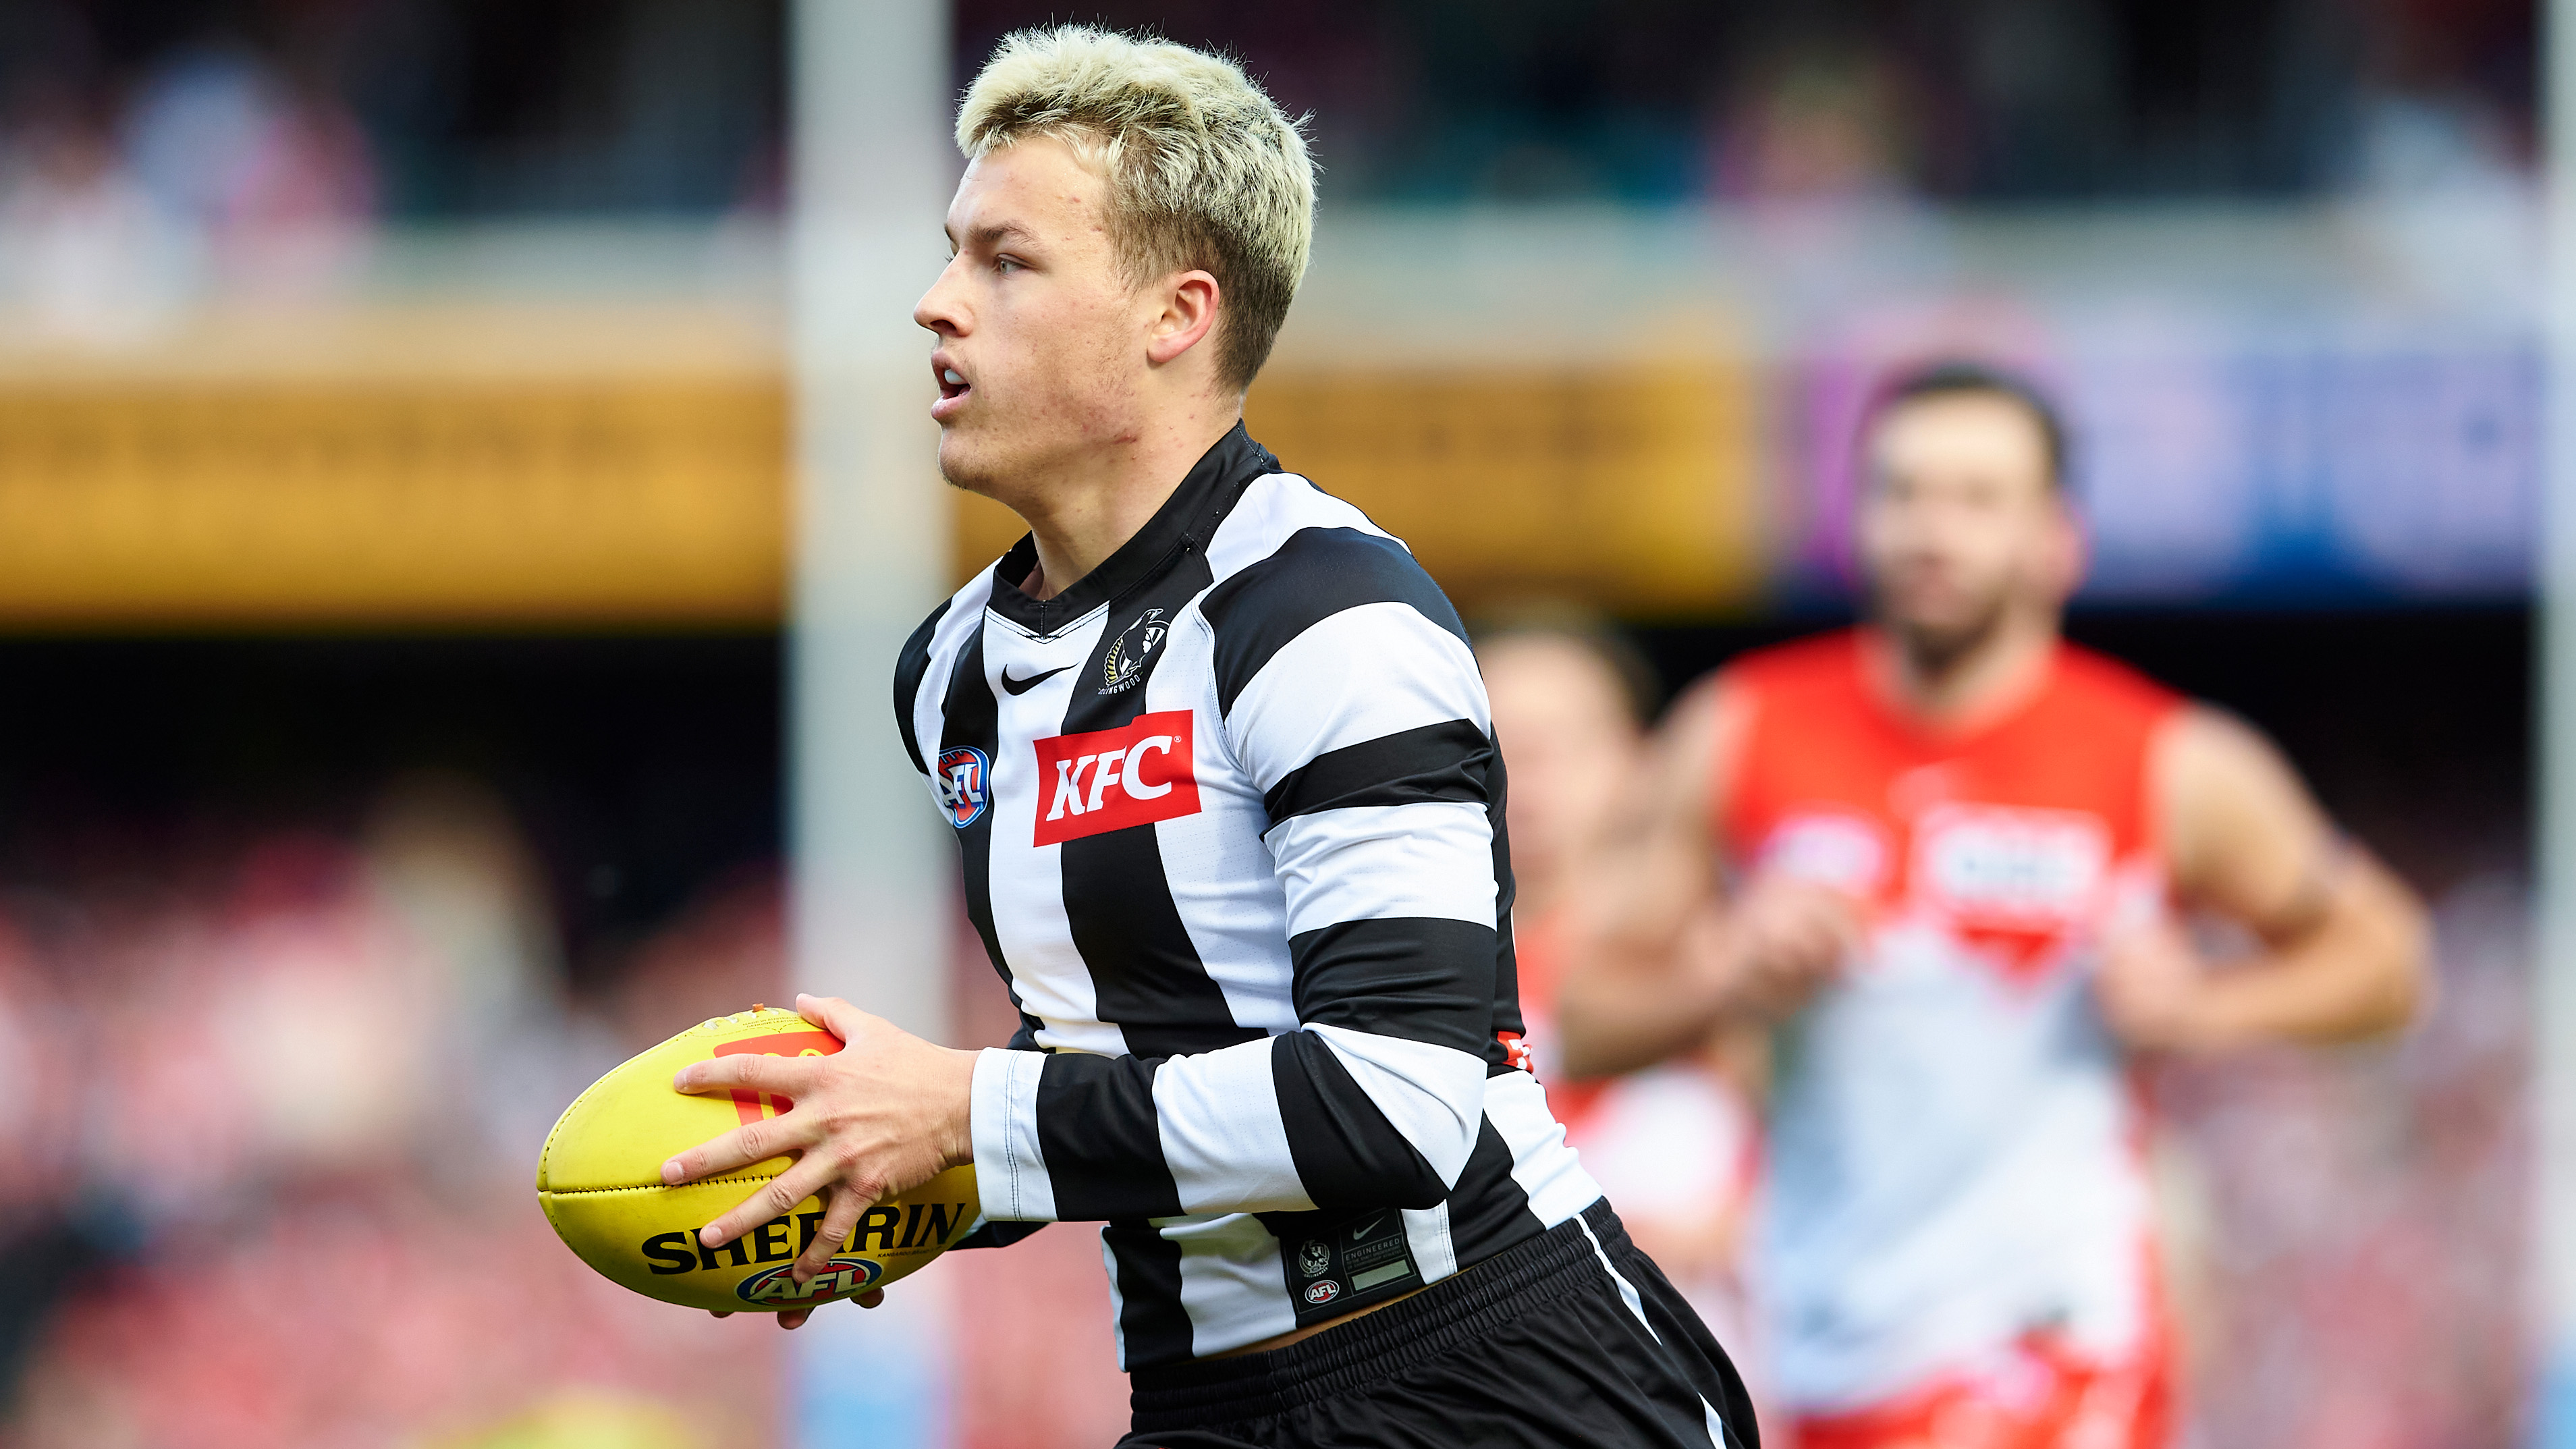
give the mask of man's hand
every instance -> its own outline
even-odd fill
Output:
[[[791,1167],[699,1232],[705,1246],[718,1247],[820,1194],[827,1212],[814,1239],[790,1269],[797,1282],[811,1281],[844,1246],[867,1208],[919,1185],[950,1167],[972,1162],[971,1099],[975,1053],[941,1048],[838,1000],[799,995],[796,1009],[809,1021],[841,1038],[845,1046],[833,1055],[791,1058],[745,1054],[695,1062],[675,1075],[674,1089],[692,1094],[747,1089],[787,1098],[793,1107],[777,1117],[741,1126],[665,1162],[661,1178],[669,1186],[714,1177],[779,1155],[796,1157]],[[778,1315],[782,1327],[795,1328],[808,1314],[799,1310]],[[861,1296],[862,1306],[874,1306],[881,1292]]]
[[[1725,993],[1746,1012],[1769,1021],[1784,1020],[1802,1008],[1819,989],[1840,973],[1844,963],[1863,944],[1859,915],[1848,894],[1812,881],[1773,875],[1757,876],[1724,913],[1715,963]]]
[[[2210,972],[2177,925],[2167,920],[2119,931],[2107,941],[2094,985],[2098,1008],[2112,1035],[2132,1051],[2197,1051],[2220,1044],[2221,1031]]]

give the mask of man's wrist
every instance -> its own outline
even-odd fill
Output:
[[[943,1096],[944,1113],[940,1138],[943,1170],[972,1164],[975,1159],[973,1128],[973,1089],[977,1065],[981,1054],[976,1051],[941,1048],[945,1082]]]
[[[1046,1172],[1036,1124],[1036,1098],[1049,1057],[1039,1052],[989,1048],[975,1054],[972,1090],[972,1158],[985,1217],[999,1221],[1051,1221],[1055,1218],[1052,1183]]]
[[[2259,1003],[2246,999],[2247,978],[2239,972],[2218,976],[2203,975],[2186,1000],[2178,1048],[2189,1053],[2217,1053],[2255,1044],[2267,1037],[2255,1015]]]

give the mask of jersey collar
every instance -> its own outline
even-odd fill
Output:
[[[1277,459],[1251,438],[1240,420],[1195,464],[1170,497],[1137,533],[1086,576],[1053,598],[1038,601],[1017,587],[1037,567],[1034,535],[1025,535],[994,565],[988,608],[1040,637],[1049,636],[1164,573],[1176,559],[1193,550],[1204,552],[1208,539],[1254,479],[1279,470]]]

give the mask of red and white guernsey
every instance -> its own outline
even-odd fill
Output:
[[[1945,1380],[1991,1373],[2038,1343],[2103,1368],[2159,1359],[2149,1199],[2139,1156],[2140,1120],[2122,1056],[2097,1016],[2088,980],[2108,928],[2165,909],[2165,880],[2148,777],[2151,742],[2182,701],[2122,665],[2068,645],[2057,648],[2043,689],[2008,716],[1967,733],[1935,733],[1895,712],[1867,683],[1859,634],[1847,632],[1747,655],[1723,676],[1751,704],[1751,730],[1716,823],[1718,840],[1739,877],[1770,870],[1834,883],[1865,904],[1866,950],[1785,1031],[1780,1046],[1759,1279],[1771,1310],[1777,1391],[1797,1413],[1829,1416],[1886,1404]]]

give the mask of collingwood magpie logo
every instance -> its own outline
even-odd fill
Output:
[[[1311,1278],[1319,1278],[1327,1272],[1330,1266],[1330,1252],[1322,1241],[1310,1240],[1302,1245],[1299,1256],[1299,1267],[1303,1276]]]
[[[1169,631],[1165,608],[1149,608],[1121,633],[1104,658],[1103,680],[1098,692],[1103,695],[1119,693],[1141,680],[1149,655],[1164,645]]]

